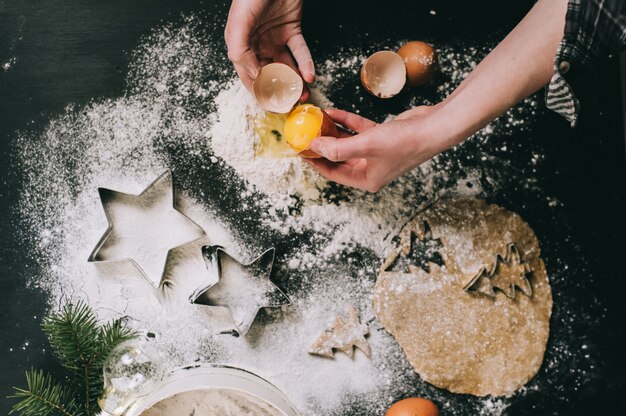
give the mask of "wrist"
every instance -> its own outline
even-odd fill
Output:
[[[430,112],[426,117],[412,120],[412,124],[411,129],[417,143],[416,148],[419,156],[430,158],[464,141],[468,136],[464,135],[467,130],[466,119],[457,114],[453,114],[447,106],[447,102],[442,102],[432,107]]]

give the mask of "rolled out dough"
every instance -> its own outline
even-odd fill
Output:
[[[552,303],[551,289],[537,239],[532,230],[517,214],[473,198],[444,200],[418,215],[401,230],[399,245],[384,262],[377,280],[373,302],[377,317],[403,348],[411,364],[424,380],[436,386],[453,392],[477,395],[509,396],[526,383],[537,373],[542,363],[548,337]],[[464,287],[483,268],[491,269],[498,253],[503,258],[509,244],[515,244],[523,260],[530,268],[528,279],[532,288],[532,297],[517,289],[513,300],[497,289],[495,297],[465,291]],[[427,271],[420,267],[394,268],[400,258],[407,257],[411,248],[411,232],[421,239],[439,239],[441,243],[437,248],[444,265],[430,263]],[[520,268],[502,267],[500,273],[511,273]]]

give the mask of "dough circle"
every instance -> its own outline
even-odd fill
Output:
[[[425,381],[452,392],[485,396],[510,396],[533,377],[541,366],[548,339],[552,302],[551,289],[537,239],[530,226],[516,214],[494,205],[472,198],[441,201],[419,214],[404,227],[400,234],[401,244],[385,261],[377,279],[373,301],[376,316],[402,347],[413,367]],[[530,298],[517,289],[513,300],[509,298],[497,289],[495,299],[480,293],[468,293],[463,288],[484,267],[488,269],[494,265],[496,253],[505,256],[508,244],[516,244],[523,261],[527,262],[531,271],[528,277],[533,292]],[[410,246],[412,232],[422,240],[428,232],[432,239],[441,239],[438,251],[445,265],[439,266],[430,262],[429,273],[415,266],[402,270],[390,271],[405,247]],[[430,228],[430,232],[424,229],[425,222]]]

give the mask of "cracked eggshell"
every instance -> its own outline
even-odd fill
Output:
[[[365,60],[360,73],[362,83],[366,90],[372,94],[380,98],[390,98],[398,94],[406,84],[407,72],[403,58],[395,52],[389,51],[380,51],[373,54]]]
[[[302,94],[304,85],[301,77],[296,71],[287,65],[280,63],[272,63],[263,67],[253,83],[253,93],[257,101],[262,108],[267,111],[277,113],[288,113],[298,101]]]

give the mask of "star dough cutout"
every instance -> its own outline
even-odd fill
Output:
[[[130,262],[155,289],[161,286],[168,254],[171,250],[204,237],[205,233],[203,229],[175,207],[172,173],[168,171],[161,175],[142,192],[137,195],[124,193],[104,188],[98,189],[102,205],[109,225],[87,261],[97,263]]]
[[[311,354],[334,358],[334,350],[338,350],[343,352],[352,358],[354,354],[354,347],[358,348],[365,353],[366,357],[370,357],[371,352],[369,344],[366,337],[369,333],[369,328],[367,324],[362,324],[359,319],[358,313],[355,307],[351,306],[346,317],[339,315],[336,318],[332,328],[325,330],[310,348],[309,353]]]
[[[242,263],[233,257],[220,246],[204,246],[202,251],[210,276],[204,284],[191,295],[190,300],[193,304],[225,308],[227,309],[239,335],[245,335],[253,323],[259,311],[263,308],[278,307],[291,304],[290,300],[270,279],[274,260],[275,248],[266,251],[250,263],[246,264]]]
[[[496,294],[495,289],[502,291],[509,299],[514,299],[516,294],[516,288],[520,290],[525,296],[532,297],[532,287],[527,277],[531,272],[530,265],[526,262],[522,260],[519,250],[515,244],[508,244],[505,257],[497,253],[495,261],[489,270],[485,267],[481,268],[477,274],[472,279],[463,289],[469,292],[476,292],[490,297],[495,298]]]

